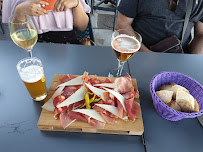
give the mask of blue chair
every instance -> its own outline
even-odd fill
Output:
[[[87,13],[87,14],[89,18],[89,22],[87,27],[84,32],[83,30],[82,32],[77,30],[76,31],[77,36],[80,42],[82,39],[89,39],[93,41],[94,43],[94,38],[92,25],[91,20],[90,14]],[[87,0],[85,0],[88,5],[88,3],[90,1]]]
[[[92,26],[91,21],[90,15],[88,14],[87,14],[89,18],[89,22],[87,27],[84,32],[83,30],[82,32],[77,30],[76,31],[77,36],[80,41],[83,39],[89,39],[93,41],[94,43],[94,38]]]
[[[96,10],[110,11],[115,12],[114,20],[113,31],[115,30],[117,16],[118,14],[117,6],[118,8],[118,0],[102,0],[95,5],[94,2],[95,4],[94,0],[91,0],[91,12],[93,15],[93,11]],[[100,6],[103,2],[105,4],[109,3],[109,2],[114,5],[115,5],[115,8],[110,8],[100,7]]]

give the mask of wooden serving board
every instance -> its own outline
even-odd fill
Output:
[[[112,125],[106,124],[104,129],[98,129],[91,126],[87,123],[86,122],[78,121],[78,120],[74,122],[68,127],[65,129],[62,128],[59,122],[59,120],[55,120],[54,117],[54,112],[51,112],[44,109],[43,108],[38,122],[38,127],[40,130],[53,131],[59,131],[78,132],[98,133],[113,134],[133,135],[142,135],[144,131],[143,121],[141,112],[141,108],[139,111],[135,121],[134,122],[128,121],[127,122],[120,119],[117,119],[118,124],[114,125]],[[63,77],[65,75],[59,74],[55,74],[49,91],[47,96],[45,100],[46,102],[52,96],[55,91],[55,87],[59,84],[59,78]],[[137,89],[137,84],[136,79],[132,79],[133,84]],[[136,101],[140,103],[139,99],[136,99]],[[105,78],[103,77],[98,77],[101,78]],[[116,78],[112,78],[110,79],[114,79]]]

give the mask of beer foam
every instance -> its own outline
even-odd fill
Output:
[[[32,65],[27,67],[23,69],[21,69],[23,70],[19,72],[21,79],[25,82],[29,83],[33,83],[39,81],[42,77],[44,72],[42,67],[41,67],[37,65]]]
[[[139,50],[140,48],[140,43],[135,37],[124,34],[122,34],[114,38],[114,41],[113,39],[111,46],[112,44],[113,49],[114,49],[119,52],[126,53],[133,53]]]

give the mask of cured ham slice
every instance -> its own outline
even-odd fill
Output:
[[[64,80],[63,81],[64,83],[61,84],[60,85],[58,85],[58,87],[64,87],[64,86],[75,86],[75,85],[82,85],[83,84],[82,76],[79,76],[72,79],[70,79],[68,78],[68,79],[65,79],[65,80],[68,80],[67,82],[64,82]],[[68,79],[69,79],[69,80]]]
[[[67,98],[71,96],[73,94],[80,88],[82,87],[80,86],[66,86],[63,91],[62,95],[66,97]]]
[[[110,105],[116,106],[116,104],[114,100],[112,98],[111,100],[110,93],[109,92],[105,92],[103,93],[104,99],[104,103]]]
[[[119,118],[123,119],[125,117],[125,113],[124,108],[123,106],[119,100],[117,100],[117,106],[119,113]]]
[[[79,121],[89,122],[87,120],[82,113],[71,111],[69,111],[69,117],[72,119],[81,120]]]
[[[68,74],[59,79],[60,82],[63,83],[75,78],[79,76]]]
[[[86,119],[89,124],[94,127],[103,129],[105,125],[106,122],[105,121],[102,117],[102,116],[99,115],[95,110],[91,109],[75,109],[77,110],[73,110],[73,112],[77,112],[83,114],[83,115]]]
[[[54,118],[57,119],[59,118],[59,116],[61,113],[62,112],[67,110],[67,107],[57,108],[56,108],[58,104],[62,103],[65,99],[65,97],[61,95],[58,95],[58,96],[54,98],[53,103],[53,104],[55,108],[55,113]]]
[[[140,104],[138,103],[133,99],[126,99],[125,101],[126,111],[127,109],[128,119],[134,121],[135,121],[135,120],[140,108]]]
[[[61,94],[64,88],[65,87],[62,87],[58,88],[52,96],[42,107],[42,108],[47,110],[48,111],[52,111],[52,113],[55,109],[53,102],[53,99],[57,96]]]
[[[106,123],[111,124],[117,124],[117,121],[114,119],[120,116],[119,115],[118,108],[114,106],[103,104],[96,104],[93,108],[96,112],[100,114],[106,122]]]
[[[122,94],[125,99],[134,99],[135,96],[133,92],[127,92],[123,94]]]
[[[119,112],[117,107],[109,105],[103,104],[95,104],[94,108],[95,108],[99,107],[103,109],[104,110],[100,111],[102,109],[95,110],[97,111],[107,113],[107,111],[110,116],[111,114],[111,117],[119,117]],[[104,112],[105,109],[106,112]]]
[[[117,122],[114,117],[111,117],[103,113],[99,113],[103,118],[106,122],[106,123],[111,125],[116,124],[117,124]]]
[[[132,84],[131,77],[129,76],[124,76],[126,77],[121,77],[116,79],[115,82],[116,87],[115,90],[122,94],[122,93],[129,92],[133,86]]]
[[[91,85],[97,84],[101,83],[101,80],[95,75],[88,75],[88,72],[84,72],[83,77],[82,75],[83,82]]]
[[[109,78],[104,78],[106,79],[102,79],[101,82],[102,83],[114,83],[114,81],[113,80]]]
[[[60,122],[61,126],[65,129],[66,128],[76,120],[77,119],[72,119],[69,115],[69,111],[64,111],[60,114],[59,119],[60,117]]]

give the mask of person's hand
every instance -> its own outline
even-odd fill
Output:
[[[54,10],[58,12],[61,11],[65,11],[70,8],[73,8],[77,6],[79,2],[79,0],[57,0],[54,7]]]
[[[48,5],[48,3],[44,1],[40,0],[28,0],[20,4],[16,7],[15,13],[18,14],[25,14],[31,16],[38,16],[46,14],[48,14],[48,11],[47,11],[39,6],[40,5]]]

